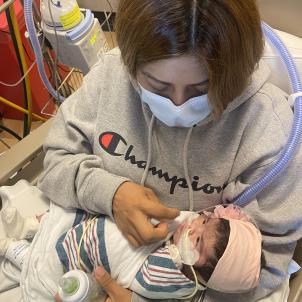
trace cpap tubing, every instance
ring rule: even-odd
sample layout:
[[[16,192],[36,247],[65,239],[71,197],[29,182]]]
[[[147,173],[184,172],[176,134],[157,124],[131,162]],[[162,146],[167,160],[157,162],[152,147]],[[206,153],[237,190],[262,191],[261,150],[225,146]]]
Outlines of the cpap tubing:
[[[38,70],[41,78],[45,86],[48,90],[51,95],[60,102],[63,102],[65,98],[62,96],[54,89],[49,81],[45,71],[42,52],[39,41],[38,40],[37,35],[34,24],[33,20],[32,1],[34,0],[24,0],[24,13],[27,30],[29,34],[29,36],[37,61]]]
[[[302,84],[296,67],[292,57],[283,42],[270,26],[263,22],[262,27],[265,36],[278,52],[286,66],[292,86],[292,91],[296,96],[294,103],[294,117],[291,132],[287,142],[278,159],[277,163],[266,172],[264,176],[236,197],[233,201],[235,204],[242,207],[246,205],[259,193],[273,181],[280,172],[282,172],[294,155],[297,148],[300,143],[302,134]]]

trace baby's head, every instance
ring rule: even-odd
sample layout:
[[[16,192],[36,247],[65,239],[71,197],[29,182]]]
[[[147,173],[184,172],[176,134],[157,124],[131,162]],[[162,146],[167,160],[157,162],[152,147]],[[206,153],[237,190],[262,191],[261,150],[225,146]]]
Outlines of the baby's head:
[[[206,283],[210,278],[218,261],[222,256],[227,246],[230,233],[230,225],[228,220],[221,218],[215,218],[209,217],[203,214],[201,214],[190,222],[187,220],[175,231],[173,238],[173,243],[177,245],[182,235],[190,228],[188,236],[192,245],[190,246],[198,252],[198,260],[194,263],[194,267]]]
[[[173,237],[173,244],[180,246],[179,242],[183,240],[186,233],[194,251],[195,260],[193,265],[198,276],[199,281],[204,284],[213,289],[225,292],[236,292],[245,291],[257,286],[259,280],[259,276],[261,265],[261,235],[259,231],[246,215],[238,212],[238,208],[227,208],[219,207],[211,214],[202,214],[196,217],[192,221],[187,220],[178,228]]]

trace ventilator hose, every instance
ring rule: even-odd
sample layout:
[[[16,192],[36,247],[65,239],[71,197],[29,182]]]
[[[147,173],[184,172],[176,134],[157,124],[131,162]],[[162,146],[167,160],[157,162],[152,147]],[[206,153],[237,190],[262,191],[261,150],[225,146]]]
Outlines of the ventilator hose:
[[[28,31],[30,40],[36,57],[38,69],[41,79],[45,86],[48,90],[51,95],[60,102],[63,102],[65,98],[61,95],[54,89],[49,81],[45,71],[42,52],[39,41],[38,40],[36,30],[34,25],[32,9],[32,0],[24,0],[24,13],[27,30]]]
[[[265,173],[265,175],[254,184],[249,187],[235,198],[233,202],[240,206],[245,206],[259,193],[273,181],[279,173],[283,171],[289,162],[293,157],[297,148],[301,141],[302,131],[302,95],[296,97],[294,104],[294,116],[293,123],[290,135],[286,145],[282,151],[276,164]],[[302,86],[296,66],[288,50],[277,34],[273,30],[273,29],[266,24],[262,22],[262,28],[266,37],[279,53],[286,66],[291,82],[293,94],[302,93]]]

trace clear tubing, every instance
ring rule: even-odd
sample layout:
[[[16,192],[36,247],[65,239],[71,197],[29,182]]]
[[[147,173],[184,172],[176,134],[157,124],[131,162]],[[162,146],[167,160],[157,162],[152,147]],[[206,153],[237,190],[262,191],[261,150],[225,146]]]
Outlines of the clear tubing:
[[[266,172],[264,176],[236,197],[233,201],[235,204],[242,207],[246,205],[259,193],[272,182],[275,177],[285,168],[294,155],[297,148],[301,141],[302,131],[302,95],[295,98],[294,107],[294,116],[292,128],[289,138],[277,162],[270,170]],[[286,66],[291,82],[293,93],[302,93],[302,85],[294,62],[288,50],[280,38],[273,30],[273,29],[263,22],[262,24],[262,28],[265,35],[270,42],[276,49],[279,53]]]
[[[33,20],[32,7],[32,0],[24,0],[24,13],[27,30],[29,34],[30,40],[36,57],[38,69],[41,78],[45,86],[48,90],[51,95],[60,102],[63,102],[65,98],[62,96],[54,89],[49,81],[44,68],[44,65],[42,52],[37,36]]]

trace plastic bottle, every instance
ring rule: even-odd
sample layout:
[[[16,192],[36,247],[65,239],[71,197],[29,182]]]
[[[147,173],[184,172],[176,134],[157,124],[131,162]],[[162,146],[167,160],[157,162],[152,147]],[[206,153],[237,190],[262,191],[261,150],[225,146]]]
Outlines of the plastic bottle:
[[[24,240],[17,241],[13,240],[11,240],[8,245],[7,251],[6,252],[4,256],[6,258],[10,261],[17,267],[21,270],[26,256],[29,249],[30,244],[28,241]]]
[[[72,270],[63,275],[59,281],[58,292],[62,302],[88,302],[92,301],[99,296],[100,292],[100,288],[93,276],[82,271],[78,270]]]

